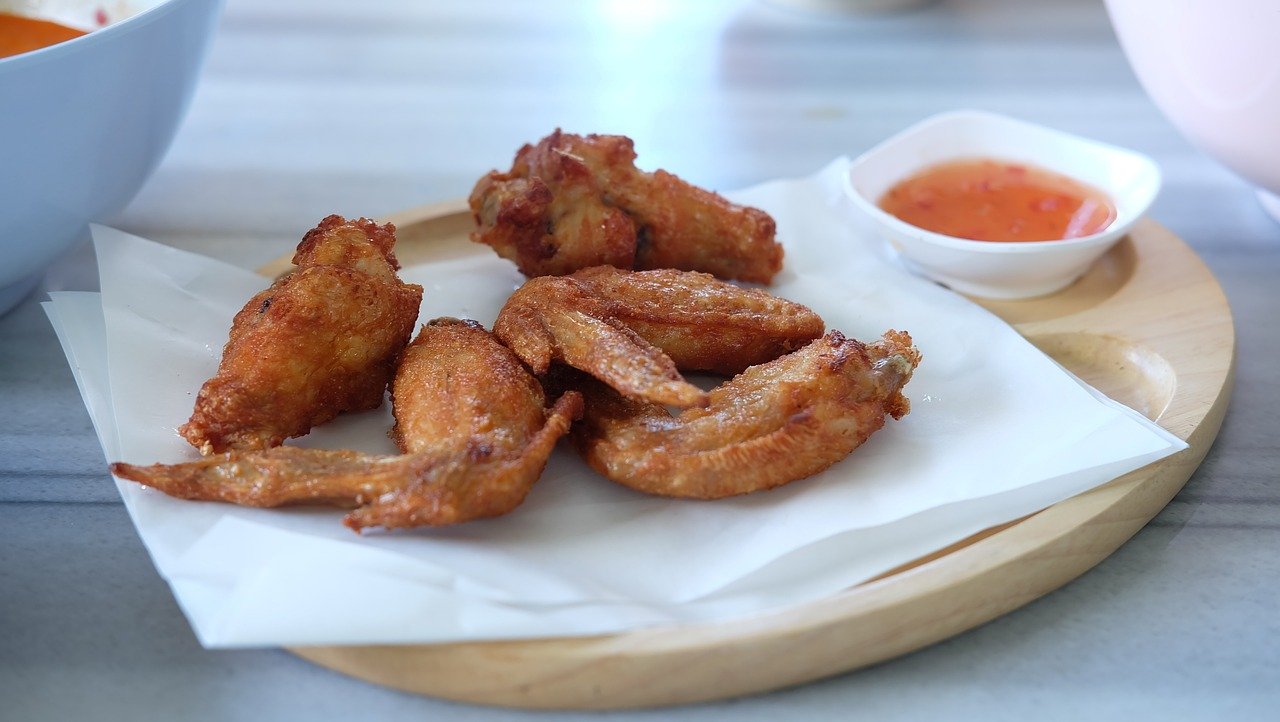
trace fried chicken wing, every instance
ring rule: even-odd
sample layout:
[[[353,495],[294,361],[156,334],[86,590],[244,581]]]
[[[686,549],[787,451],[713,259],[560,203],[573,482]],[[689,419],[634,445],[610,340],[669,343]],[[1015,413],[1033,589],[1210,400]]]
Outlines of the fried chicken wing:
[[[379,407],[398,357],[408,340],[420,306],[422,287],[401,282],[394,271],[399,267],[393,252],[394,227],[365,220],[349,221],[330,215],[304,237],[293,259],[297,269],[251,299],[234,319],[217,373],[200,389],[191,418],[178,432],[204,454],[274,447],[342,413]]]
[[[634,143],[624,136],[589,135],[585,137],[557,132],[543,142],[580,158],[596,175],[605,193],[605,201],[624,210],[636,224],[638,240],[634,267],[638,270],[669,268],[709,272],[717,277],[768,284],[781,269],[784,249],[775,241],[776,225],[771,216],[759,209],[732,204],[720,195],[692,185],[664,170],[647,173],[636,169]]]
[[[183,464],[142,466],[118,463],[111,465],[111,473],[186,499],[216,500],[251,506],[270,507],[302,503],[319,503],[356,508],[343,520],[350,528],[436,526],[505,514],[520,504],[540,475],[553,448],[582,410],[581,395],[568,391],[547,411],[542,388],[512,354],[476,323],[441,318],[425,326],[405,354],[394,383],[396,426],[393,436],[406,453],[398,456],[378,456],[349,451],[281,447],[260,451],[234,451]]]
[[[426,324],[405,351],[391,385],[393,413],[396,421],[391,436],[403,453],[416,453],[430,450],[477,459],[509,453],[522,447],[545,423],[545,395],[539,382],[523,367],[515,355],[477,322],[441,317]]]
[[[775,240],[775,221],[762,210],[732,204],[719,195],[692,185],[663,170],[647,173],[636,169],[633,141],[623,136],[565,134],[558,129],[536,144],[521,147],[508,173],[491,172],[478,182],[468,200],[478,227],[471,239],[492,246],[501,256],[514,261],[526,276],[561,275],[589,266],[602,265],[641,269],[673,268],[708,272],[720,277],[768,284],[781,268],[784,251]]]
[[[447,525],[506,514],[522,503],[542,470],[557,440],[565,434],[581,406],[581,398],[571,391],[558,400],[542,427],[519,449],[478,460],[469,456],[427,451],[396,456],[377,456],[352,451],[311,449],[283,446],[260,451],[227,452],[184,464],[140,466],[119,463],[111,464],[111,473],[184,499],[222,501],[258,508],[310,503],[356,508],[344,518],[344,524],[357,531],[374,526],[389,528]]]
[[[633,272],[600,266],[563,277],[534,277],[512,295],[499,314],[493,332],[539,375],[545,374],[554,360],[590,373],[627,397],[685,408],[706,404],[707,394],[684,380],[679,369],[712,371],[729,375],[797,348],[822,334],[823,321],[808,308],[753,289],[743,289],[701,273],[669,270]]]
[[[536,152],[533,146],[525,146],[517,155],[512,171],[505,173],[491,172],[476,184],[468,201],[480,230],[473,234],[472,239],[491,246],[503,257],[515,263],[528,276],[563,275],[584,267],[605,264],[631,268],[636,253],[636,232],[634,224],[625,212],[604,202],[595,177],[581,160],[567,154],[552,152]]]
[[[545,374],[554,360],[584,371],[604,381],[624,395],[684,408],[704,404],[707,398],[705,392],[684,380],[669,357],[612,316],[609,304],[571,277],[546,276],[531,279],[509,298],[495,322],[493,333],[539,376]]]
[[[510,512],[522,503],[541,474],[558,440],[568,432],[573,421],[581,415],[582,396],[568,391],[558,399],[547,414],[546,423],[531,436],[523,447],[483,461],[454,457],[408,485],[402,485],[377,499],[375,503],[354,510],[343,520],[346,525],[357,531],[370,526],[393,528],[429,525],[438,526],[503,515]]]
[[[617,483],[651,494],[685,498],[714,499],[768,489],[818,473],[845,457],[883,425],[886,415],[901,419],[910,405],[901,392],[921,358],[907,333],[888,331],[880,341],[866,345],[833,331],[796,352],[751,368],[712,391],[708,408],[685,410],[675,417],[661,405],[625,398],[589,378],[573,385],[585,394],[584,420],[575,428],[574,439],[582,456],[599,472]]]
[[[742,288],[717,280],[709,274],[666,269],[629,273],[604,266],[576,272],[572,277],[608,303],[611,316],[668,355],[679,369],[731,375],[795,350],[822,335],[825,325],[821,317],[805,306],[756,289]]]

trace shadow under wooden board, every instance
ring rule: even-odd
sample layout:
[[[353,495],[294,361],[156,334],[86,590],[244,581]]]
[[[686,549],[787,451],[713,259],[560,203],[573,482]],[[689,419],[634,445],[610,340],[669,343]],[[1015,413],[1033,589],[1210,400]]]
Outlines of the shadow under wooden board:
[[[828,598],[751,617],[714,623],[651,628],[617,635],[503,642],[292,648],[293,653],[326,667],[376,683],[431,696],[483,704],[529,708],[596,709],[662,706],[728,698],[804,683],[889,659],[956,635],[1021,606],[1071,581],[1115,550],[1159,512],[1186,483],[1218,433],[1229,398],[1234,368],[1234,330],[1228,304],[1216,280],[1191,249],[1164,227],[1146,219],[1074,285],[1052,296],[1020,301],[979,301],[1053,358],[1103,392],[1141,412],[1189,443],[1190,448],[1022,519],[986,531]],[[389,219],[398,226],[397,256],[406,265],[486,251],[466,239],[473,223],[463,203],[449,203],[413,210]],[[288,257],[259,270],[271,276],[290,268]]]

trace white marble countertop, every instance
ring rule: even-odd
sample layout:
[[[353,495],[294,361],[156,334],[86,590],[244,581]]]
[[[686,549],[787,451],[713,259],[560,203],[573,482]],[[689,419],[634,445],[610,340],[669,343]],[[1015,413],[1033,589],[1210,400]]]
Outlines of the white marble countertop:
[[[558,126],[572,131],[621,133],[634,137],[643,167],[665,167],[696,183],[721,190],[811,172],[838,154],[856,154],[891,133],[934,112],[965,106],[1003,112],[1144,151],[1160,161],[1166,186],[1151,215],[1190,243],[1218,276],[1232,304],[1238,335],[1237,386],[1221,435],[1198,472],[1168,507],[1112,557],[1063,589],[976,630],[898,660],[799,688],[719,704],[607,715],[619,719],[1148,719],[1274,719],[1280,704],[1280,387],[1273,368],[1280,353],[1280,226],[1264,215],[1245,184],[1192,148],[1153,107],[1128,69],[1099,1],[954,0],[901,14],[861,17],[804,12],[759,0],[735,2],[499,2],[230,0],[197,97],[170,154],[114,226],[251,268],[290,251],[300,234],[329,212],[377,217],[406,207],[464,196],[480,173],[509,163],[513,150]],[[207,651],[200,648],[127,519],[55,336],[37,305],[39,293],[0,319],[0,718],[17,720],[426,719],[466,720],[576,718],[460,705],[394,692],[340,676],[277,650]],[[92,252],[80,247],[51,270],[43,290],[94,286]]]

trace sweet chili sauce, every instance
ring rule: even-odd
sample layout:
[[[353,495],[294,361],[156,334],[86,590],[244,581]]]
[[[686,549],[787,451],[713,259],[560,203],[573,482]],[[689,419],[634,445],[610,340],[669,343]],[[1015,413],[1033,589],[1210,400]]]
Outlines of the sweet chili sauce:
[[[1066,176],[1025,164],[991,159],[963,159],[931,166],[896,184],[879,199],[878,205],[885,211],[914,226],[950,236],[983,241],[1039,241],[1069,239],[1091,235],[1105,229],[1116,217],[1115,205],[1105,193]]]
[[[52,22],[0,12],[0,58],[16,55],[46,47],[82,36],[85,32]]]

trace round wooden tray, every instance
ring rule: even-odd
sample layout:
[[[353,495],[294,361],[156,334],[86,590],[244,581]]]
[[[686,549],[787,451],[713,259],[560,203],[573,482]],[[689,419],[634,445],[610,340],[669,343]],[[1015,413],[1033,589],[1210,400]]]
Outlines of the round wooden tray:
[[[1200,463],[1220,428],[1233,379],[1234,331],[1227,301],[1211,273],[1181,239],[1147,219],[1074,285],[1053,296],[1030,300],[983,303],[1045,352],[1103,392],[1141,412],[1189,443],[1190,448],[1025,518],[986,531],[832,597],[763,615],[715,623],[657,628],[600,637],[428,645],[293,648],[292,652],[323,666],[382,685],[453,700],[527,708],[600,709],[672,705],[758,693],[837,674],[907,653],[977,626],[1052,591],[1083,573],[1120,546],[1170,501]],[[397,253],[403,263],[411,264],[485,251],[466,240],[473,222],[461,203],[420,208],[389,219],[399,227]],[[269,275],[289,268],[287,257],[261,270]]]

